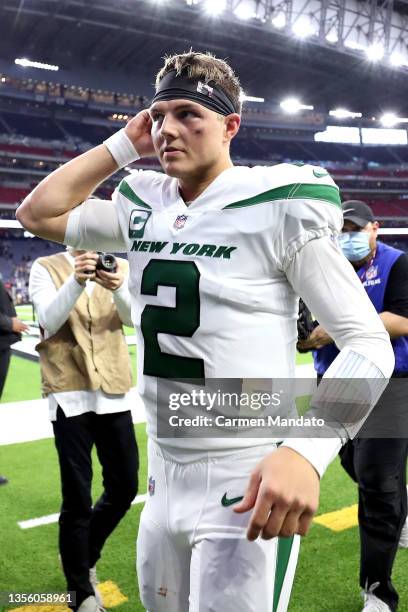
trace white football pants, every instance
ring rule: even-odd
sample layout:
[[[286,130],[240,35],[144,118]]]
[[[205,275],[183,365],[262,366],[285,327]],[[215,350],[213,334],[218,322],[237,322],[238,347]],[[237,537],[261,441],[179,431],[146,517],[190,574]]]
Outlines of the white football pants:
[[[245,536],[250,513],[236,514],[233,510],[234,505],[245,492],[251,471],[266,454],[276,449],[274,444],[225,453],[208,455],[197,460],[197,453],[178,450],[171,454],[149,440],[149,490],[146,504],[142,512],[137,543],[137,570],[141,600],[148,612],[285,612],[288,606],[298,555],[300,538],[275,538],[266,542],[260,538],[250,543]]]

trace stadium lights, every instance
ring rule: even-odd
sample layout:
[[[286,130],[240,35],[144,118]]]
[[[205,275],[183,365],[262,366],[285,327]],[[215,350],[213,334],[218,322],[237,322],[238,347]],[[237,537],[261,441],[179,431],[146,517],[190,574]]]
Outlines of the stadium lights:
[[[381,124],[385,127],[390,128],[394,126],[399,122],[399,118],[394,114],[396,113],[389,112],[388,113],[384,113],[380,119]]]
[[[239,5],[235,10],[234,12],[235,16],[239,18],[240,19],[245,21],[250,19],[256,17],[256,15],[251,7],[247,5]]]
[[[329,111],[329,115],[335,117],[339,119],[352,118],[360,118],[362,117],[362,113],[348,111],[347,109],[341,108],[337,108]]]
[[[265,99],[261,97],[249,96],[245,94],[241,94],[240,99],[243,103],[245,101],[261,103],[265,102]]]
[[[58,71],[60,67],[56,65],[52,65],[40,62],[32,61],[25,58],[17,58],[14,60],[15,64],[25,67],[29,67],[41,69],[54,71]]]
[[[338,42],[338,36],[337,32],[333,29],[326,35],[326,40],[330,43],[334,44]]]
[[[293,24],[292,29],[293,34],[297,37],[301,39],[307,38],[316,34],[315,28],[313,26],[309,17],[302,16]]]
[[[300,110],[313,110],[314,108],[313,106],[307,105],[302,104],[298,99],[294,98],[287,98],[280,102],[280,107],[286,112],[292,114],[296,113]]]
[[[408,118],[400,117],[396,116],[396,114],[391,112],[386,112],[388,113],[384,113],[380,119],[381,124],[385,127],[387,128],[391,128],[397,124],[400,123],[408,123]]]
[[[368,59],[373,62],[376,62],[380,60],[384,57],[384,48],[381,44],[377,43],[375,43],[366,48],[365,52],[367,56]]]
[[[393,52],[395,53],[392,53],[389,59],[391,65],[395,67],[399,67],[401,66],[408,65],[408,59],[403,56],[402,54],[398,52]]]
[[[273,18],[271,22],[272,22],[273,26],[279,29],[284,28],[286,25],[286,17],[284,13],[280,12]]]
[[[213,16],[217,16],[221,14],[225,10],[226,6],[226,4],[225,0],[206,0],[204,5],[206,13]]]

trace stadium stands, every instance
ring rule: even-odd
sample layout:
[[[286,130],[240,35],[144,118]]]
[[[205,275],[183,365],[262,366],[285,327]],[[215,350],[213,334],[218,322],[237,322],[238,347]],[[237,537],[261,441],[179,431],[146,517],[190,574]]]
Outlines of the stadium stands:
[[[0,80],[0,125],[4,128],[0,134],[0,219],[14,219],[15,208],[42,178],[66,161],[102,141],[125,124],[126,119],[149,103],[146,98],[107,91],[93,90],[41,81],[23,80],[3,76]],[[406,225],[408,211],[408,148],[400,146],[360,146],[313,141],[315,131],[324,129],[325,117],[319,113],[291,120],[279,113],[275,107],[248,105],[244,111],[242,129],[232,145],[232,154],[236,164],[310,163],[327,167],[340,187],[343,199],[361,198],[368,202],[383,225],[399,227]],[[20,302],[27,298],[26,282],[31,260],[39,255],[61,249],[58,245],[35,239],[24,239],[18,230],[1,230],[0,271],[5,281],[12,284],[16,300]],[[124,173],[117,173],[96,192],[99,197],[109,198]],[[132,166],[158,169],[157,159],[144,159]],[[406,241],[402,238],[397,244],[406,248]],[[395,237],[386,238],[395,244]]]

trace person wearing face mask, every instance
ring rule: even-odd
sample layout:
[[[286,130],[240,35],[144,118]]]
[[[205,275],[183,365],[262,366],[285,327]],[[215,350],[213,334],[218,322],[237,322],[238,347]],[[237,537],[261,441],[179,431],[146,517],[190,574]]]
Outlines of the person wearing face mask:
[[[345,445],[340,453],[343,467],[357,483],[359,488],[360,568],[360,584],[364,590],[364,612],[394,612],[398,605],[398,595],[391,580],[392,568],[407,513],[406,466],[408,448],[407,431],[402,428],[400,437],[378,437],[379,433],[375,428],[375,412],[359,436]],[[379,224],[376,220],[370,207],[362,201],[351,200],[343,203],[344,226],[338,241],[344,254],[351,263],[390,335],[395,356],[395,367],[392,378],[408,378],[408,258],[404,252],[377,240]],[[322,377],[338,353],[335,342],[319,324],[307,339],[298,343],[298,349],[313,350],[314,365],[319,379]],[[402,381],[397,381],[397,388],[390,385],[380,401],[387,418],[391,420],[406,410],[406,395]],[[377,437],[369,437],[371,432],[376,432]]]

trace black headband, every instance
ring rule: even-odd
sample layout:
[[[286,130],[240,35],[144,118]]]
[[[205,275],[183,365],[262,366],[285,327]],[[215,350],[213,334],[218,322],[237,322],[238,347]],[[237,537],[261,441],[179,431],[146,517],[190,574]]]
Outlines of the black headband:
[[[211,81],[207,84],[199,80],[191,80],[184,74],[177,74],[177,70],[172,70],[163,77],[158,86],[156,93],[153,98],[152,103],[160,101],[165,101],[177,99],[187,99],[197,103],[215,112],[225,116],[230,114],[239,112],[230,98],[222,88],[213,81]]]

